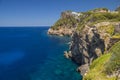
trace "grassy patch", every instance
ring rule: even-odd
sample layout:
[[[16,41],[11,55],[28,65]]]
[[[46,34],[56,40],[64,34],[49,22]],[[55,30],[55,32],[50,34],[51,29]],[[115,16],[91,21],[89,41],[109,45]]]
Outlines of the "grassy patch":
[[[106,26],[100,26],[98,30],[103,31],[111,35],[111,37],[114,33],[114,26],[112,25],[108,25]]]
[[[110,51],[112,54],[112,55],[109,61],[107,62],[105,68],[106,66],[105,71],[108,75],[109,74],[110,74],[119,69],[120,69],[120,42],[117,42],[110,50]]]
[[[103,73],[104,67],[104,66],[109,59],[111,55],[112,54],[105,54],[103,55],[99,58],[94,61],[93,62],[91,66],[90,65],[90,70],[84,78],[84,80],[114,80],[114,77],[113,79],[109,79],[105,76],[107,75]]]
[[[113,35],[112,38],[119,39],[120,39],[120,33],[117,33]]]
[[[109,53],[103,55],[94,61],[93,62],[91,66],[90,65],[90,70],[86,76],[85,75],[84,80],[117,80],[116,77],[114,77],[108,78],[107,75],[110,74],[111,74],[120,68],[120,52],[119,54],[120,50],[120,42],[118,42],[114,45],[113,45],[109,52]]]
[[[84,24],[85,26],[87,24],[92,26],[93,25],[100,22],[104,22],[107,21],[108,23],[108,21],[112,22],[116,22],[120,21],[120,13],[108,13],[110,12],[102,13],[98,12],[100,13],[96,13],[88,11],[89,12],[84,12],[82,16],[79,17],[80,19],[79,25],[77,29],[80,30],[84,28]],[[109,28],[108,33],[112,34],[112,32]],[[113,29],[112,28],[112,30],[113,30]]]

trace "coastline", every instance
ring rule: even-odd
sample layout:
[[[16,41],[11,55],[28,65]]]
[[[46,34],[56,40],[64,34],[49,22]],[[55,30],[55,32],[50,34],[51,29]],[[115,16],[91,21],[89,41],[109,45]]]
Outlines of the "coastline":
[[[82,13],[79,17],[84,20],[82,21],[79,19],[75,17],[78,15],[74,16],[73,17],[72,12],[64,12],[60,15],[62,15],[60,19],[61,21],[63,18],[63,22],[66,19],[70,20],[68,19],[70,18],[71,20],[71,17],[75,19],[73,23],[74,24],[76,24],[77,25],[73,27],[73,31],[70,34],[70,35],[72,38],[72,39],[69,45],[69,51],[64,51],[64,56],[69,59],[70,59],[79,65],[80,67],[77,68],[77,71],[81,73],[84,77],[84,80],[88,80],[85,77],[89,71],[91,71],[90,67],[93,63],[95,61],[101,57],[101,56],[105,56],[105,53],[108,53],[109,55],[109,50],[114,44],[120,40],[119,38],[120,38],[118,34],[117,36],[115,35],[120,33],[120,29],[119,28],[120,24],[119,20],[115,22],[116,21],[108,21],[110,20],[105,21],[103,17],[103,20],[104,21],[98,22],[97,22],[99,19],[101,20],[102,18],[100,18],[96,19],[96,22],[91,22],[85,23],[80,26],[79,27],[80,23],[83,23],[86,18],[91,19],[92,17],[85,15],[92,15],[94,19],[94,15],[96,16],[98,13],[100,17],[104,16],[105,13],[105,15],[112,14],[109,16],[119,15],[119,13],[115,13],[109,12],[105,10],[100,9],[100,12],[99,10],[95,12],[94,11],[94,10],[90,12],[83,14]],[[55,23],[55,26],[53,25],[48,31],[48,34],[56,35],[61,36],[65,36],[67,35],[63,33],[66,33],[64,29],[71,29],[68,25],[74,26],[68,22],[67,21],[62,24],[62,23],[59,24],[64,26],[56,26],[59,22],[59,19],[58,22]],[[114,77],[117,76],[116,73],[112,73],[115,74]],[[114,18],[113,16],[113,20],[117,18],[116,17]],[[105,73],[103,73],[106,75],[109,75]],[[106,18],[108,18],[107,16]],[[110,59],[110,56],[109,57]],[[119,69],[118,70],[119,72]]]

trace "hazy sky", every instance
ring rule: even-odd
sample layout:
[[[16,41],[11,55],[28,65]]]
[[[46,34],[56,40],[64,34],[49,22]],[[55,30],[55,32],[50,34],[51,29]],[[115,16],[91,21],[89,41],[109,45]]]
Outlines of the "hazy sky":
[[[59,20],[60,14],[61,12],[67,10],[71,10],[79,12],[80,11],[85,11],[96,8],[101,7],[105,7],[111,9],[109,10],[113,10],[120,5],[120,0],[0,0],[0,26],[34,26],[44,26],[49,25],[49,26],[53,24],[58,18]]]

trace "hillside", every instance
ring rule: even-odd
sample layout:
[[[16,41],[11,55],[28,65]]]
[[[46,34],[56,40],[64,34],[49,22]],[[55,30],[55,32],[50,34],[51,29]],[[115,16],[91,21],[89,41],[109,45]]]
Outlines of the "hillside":
[[[48,31],[48,35],[49,34],[53,35],[51,34],[56,35],[62,36],[66,35],[68,36],[72,35],[73,32],[78,25],[78,17],[82,14],[80,13],[70,11],[66,11],[61,13],[61,18],[52,26],[51,27]]]
[[[94,61],[93,62],[91,66],[90,64],[90,71],[88,71],[87,75],[84,76],[84,80],[119,80],[120,78],[120,57],[119,59],[120,55],[120,52],[119,54],[120,50],[120,41],[116,43],[115,42],[115,46],[114,44],[109,51],[105,54],[103,55],[99,58]]]
[[[77,70],[79,72],[84,76],[84,80],[97,80],[95,79],[102,80],[115,80],[119,78],[120,78],[120,66],[119,57],[120,57],[119,53],[120,45],[119,47],[120,35],[120,12],[118,11],[111,11],[105,8],[99,8],[85,12],[74,12],[70,11],[62,12],[61,17],[48,31],[49,34],[56,35],[64,36],[65,35],[71,36],[72,39],[69,47],[69,51],[65,51],[64,55],[68,58],[70,59],[80,66]]]

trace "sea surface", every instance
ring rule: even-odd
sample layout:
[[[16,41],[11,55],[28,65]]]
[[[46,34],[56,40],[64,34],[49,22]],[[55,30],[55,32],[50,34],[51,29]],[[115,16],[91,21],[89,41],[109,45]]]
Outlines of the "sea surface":
[[[80,74],[76,72],[76,67],[78,66],[71,61],[65,58],[63,55],[64,50],[69,50],[68,43],[70,40],[70,38],[69,37],[65,37],[51,36],[47,34],[47,31],[49,27],[0,27],[0,80],[81,80],[81,78]]]

